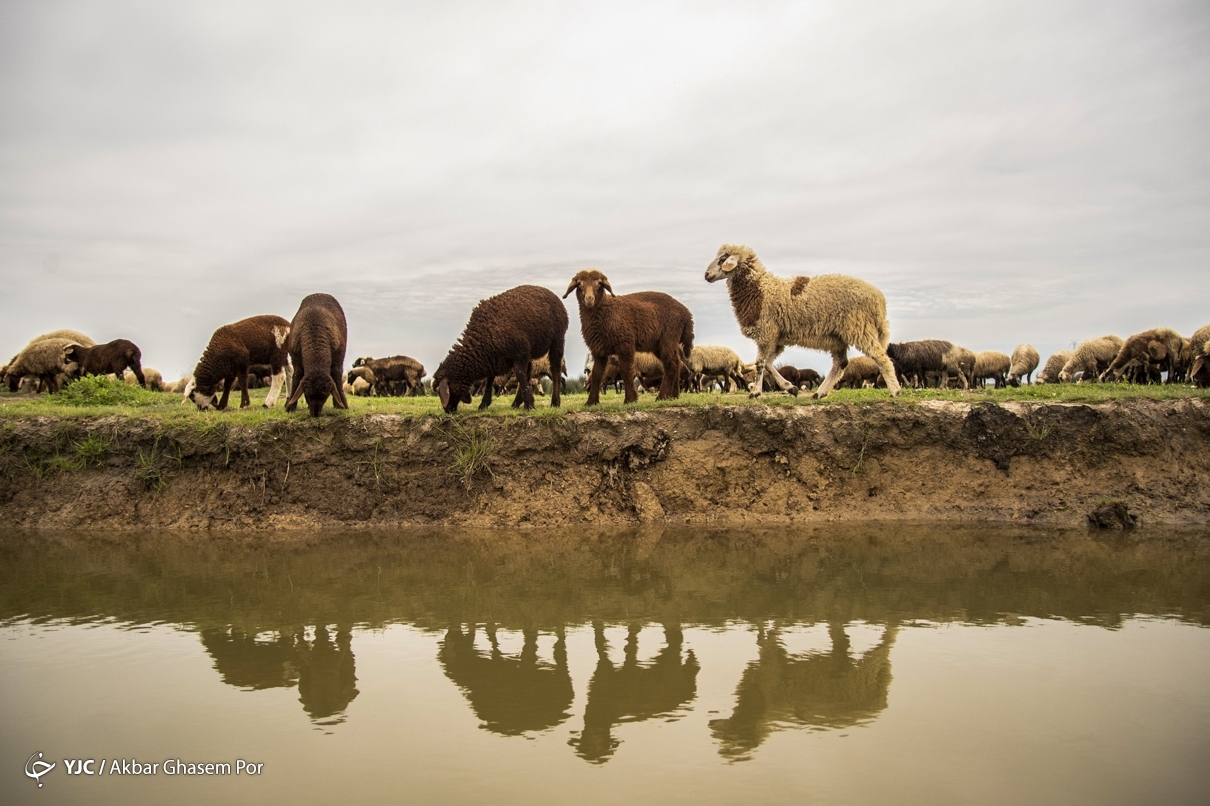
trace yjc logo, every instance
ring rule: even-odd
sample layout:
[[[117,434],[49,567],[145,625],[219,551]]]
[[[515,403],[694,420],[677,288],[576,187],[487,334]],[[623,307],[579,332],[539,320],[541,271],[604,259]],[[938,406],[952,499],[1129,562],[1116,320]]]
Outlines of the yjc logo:
[[[40,760],[44,754],[40,752],[35,752],[27,761],[25,768],[25,774],[37,782],[38,787],[43,787],[43,782],[39,779],[53,769],[57,765],[54,763],[50,763]],[[35,761],[35,757],[39,760]]]

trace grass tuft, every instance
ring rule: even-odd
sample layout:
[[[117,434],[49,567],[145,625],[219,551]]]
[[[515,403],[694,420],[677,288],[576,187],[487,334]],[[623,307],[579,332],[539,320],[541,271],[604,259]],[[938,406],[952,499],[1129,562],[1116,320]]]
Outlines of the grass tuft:
[[[106,376],[87,376],[72,382],[57,395],[57,402],[63,405],[93,407],[122,405],[135,406],[149,406],[161,401],[162,395],[122,381],[110,379]]]

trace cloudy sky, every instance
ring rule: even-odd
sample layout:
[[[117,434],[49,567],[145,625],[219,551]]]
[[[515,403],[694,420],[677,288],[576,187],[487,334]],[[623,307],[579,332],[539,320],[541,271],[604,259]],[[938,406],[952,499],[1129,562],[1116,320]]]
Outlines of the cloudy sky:
[[[618,293],[656,288],[677,296],[694,311],[699,343],[728,343],[749,360],[755,348],[740,335],[722,285],[705,284],[702,272],[723,242],[748,244],[779,275],[847,272],[875,283],[887,295],[893,339],[946,338],[976,349],[1003,349],[1028,340],[1045,353],[1089,336],[1169,325],[1188,335],[1210,317],[1210,2],[753,2],[469,3],[71,2],[0,0],[0,349],[13,353],[38,332],[70,326],[101,340],[130,337],[168,378],[190,371],[215,326],[262,312],[292,317],[302,296],[320,290],[336,295],[349,318],[351,356],[407,353],[435,369],[478,300],[523,282],[563,291],[574,271],[591,265],[605,271]],[[568,362],[578,367],[585,351],[573,309]],[[823,354],[787,351],[786,360],[824,368]]]

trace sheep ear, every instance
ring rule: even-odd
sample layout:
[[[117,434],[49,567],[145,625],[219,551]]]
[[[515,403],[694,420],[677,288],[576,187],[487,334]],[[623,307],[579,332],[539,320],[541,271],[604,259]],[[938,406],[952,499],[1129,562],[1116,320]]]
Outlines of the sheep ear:
[[[725,261],[720,265],[720,269],[724,272],[729,272],[735,269],[739,264],[738,256],[734,255],[729,255]]]
[[[443,408],[448,406],[450,398],[450,393],[447,379],[443,378],[439,383],[437,389],[441,404]]]
[[[601,284],[602,288],[610,294],[616,296],[613,291],[607,279],[602,279]]]
[[[578,281],[574,278],[569,285],[567,289],[562,298],[566,299],[578,286]]]

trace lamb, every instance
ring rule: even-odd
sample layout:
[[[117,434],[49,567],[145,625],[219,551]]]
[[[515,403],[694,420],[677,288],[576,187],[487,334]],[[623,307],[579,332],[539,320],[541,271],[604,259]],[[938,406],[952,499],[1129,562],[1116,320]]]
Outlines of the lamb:
[[[798,369],[798,384],[800,388],[812,389],[817,386],[822,382],[823,378],[816,370],[810,368]]]
[[[142,373],[145,379],[145,385],[148,390],[159,392],[165,390],[161,373],[156,369],[148,367],[142,367]],[[123,379],[125,383],[134,385],[139,380],[132,370],[126,369],[123,374]]]
[[[110,342],[91,347],[75,344],[68,348],[66,354],[68,360],[78,363],[80,375],[104,375],[112,373],[120,379],[128,368],[132,371],[140,386],[146,387],[147,383],[141,368],[141,351],[137,345],[127,339],[116,339]]]
[[[899,387],[892,364],[886,353],[889,336],[885,299],[877,288],[859,279],[841,275],[825,275],[785,279],[769,274],[751,249],[744,246],[723,245],[705,272],[705,279],[710,282],[726,279],[732,305],[743,334],[757,343],[758,377],[750,397],[760,396],[764,372],[768,371],[782,390],[797,394],[798,390],[777,373],[772,363],[790,344],[831,352],[833,366],[813,397],[824,398],[840,379],[848,362],[847,351],[851,345],[875,360],[886,379],[892,396],[899,395]]]
[[[729,347],[712,345],[694,346],[688,358],[687,367],[695,385],[700,392],[702,377],[706,375],[722,377],[726,391],[732,391],[737,384],[743,384],[741,371],[743,363],[737,353]]]
[[[487,381],[479,409],[487,408],[491,402],[494,377],[511,368],[519,385],[512,406],[534,409],[534,398],[529,380],[532,361],[548,353],[551,366],[562,365],[568,318],[567,311],[554,293],[540,286],[521,285],[480,302],[472,311],[465,329],[433,376],[433,383],[445,412],[454,414],[460,403],[471,403],[471,387],[479,380]],[[555,384],[551,396],[551,407],[561,406],[561,384]]]
[[[1007,377],[1012,367],[1012,359],[1002,352],[989,350],[976,353],[971,380],[983,385],[987,379],[992,379],[996,388],[1005,388],[1007,384]]]
[[[1191,365],[1187,378],[1200,388],[1210,387],[1210,324],[1196,330],[1190,340]]]
[[[849,360],[840,380],[835,388],[860,389],[875,386],[881,373],[878,365],[873,359],[866,356],[858,356]]]
[[[663,292],[648,291],[616,296],[606,276],[596,269],[584,269],[573,277],[563,298],[575,291],[579,307],[582,335],[594,359],[594,368],[588,379],[588,397],[585,405],[597,405],[608,357],[616,354],[625,393],[624,403],[634,403],[639,398],[633,382],[635,353],[639,351],[653,352],[662,364],[663,374],[658,399],[676,399],[680,395],[682,361],[693,352],[693,316],[683,304]]]
[[[1129,367],[1139,366],[1145,371],[1151,364],[1159,364],[1167,373],[1167,379],[1169,383],[1174,381],[1185,347],[1185,339],[1175,331],[1169,328],[1156,328],[1130,336],[1124,343],[1110,364],[1101,374],[1099,378],[1101,382],[1119,380]]]
[[[396,393],[408,395],[424,394],[424,386],[422,380],[426,374],[423,365],[416,359],[402,354],[380,359],[368,357],[359,357],[353,363],[353,368],[366,367],[373,372],[376,380],[372,382],[375,386],[375,393],[381,396],[390,395]]]
[[[1015,347],[1010,360],[1011,364],[1007,380],[1008,384],[1014,387],[1019,387],[1021,379],[1025,378],[1029,385],[1032,374],[1039,364],[1039,355],[1036,349],[1030,344],[1024,343]]]
[[[315,293],[304,298],[291,324],[288,342],[291,361],[296,369],[290,396],[284,409],[291,413],[296,409],[299,398],[305,394],[309,412],[312,417],[318,417],[330,394],[335,408],[348,409],[348,403],[343,386],[343,369],[347,340],[347,324],[343,310],[335,298],[325,293]]]
[[[1123,344],[1122,339],[1114,335],[1108,335],[1084,341],[1077,346],[1071,358],[1060,372],[1060,380],[1071,383],[1076,373],[1081,373],[1080,382],[1096,378],[1109,367],[1118,354]]]
[[[193,374],[192,387],[185,392],[201,410],[207,409],[218,392],[218,386],[223,385],[221,398],[214,407],[219,410],[225,409],[232,386],[237,383],[241,394],[241,408],[249,406],[251,401],[247,391],[247,373],[250,365],[264,363],[271,365],[273,373],[273,383],[263,405],[269,409],[275,405],[285,379],[288,356],[287,342],[291,327],[290,322],[277,315],[259,315],[219,327],[213,334]]]
[[[1062,369],[1071,359],[1074,354],[1072,350],[1060,350],[1049,357],[1042,371],[1039,373],[1035,382],[1039,384],[1054,383],[1058,383],[1062,382],[1061,375]]]
[[[951,342],[939,340],[921,340],[916,341],[888,344],[886,350],[900,382],[918,388],[925,386],[930,374],[940,375],[943,386],[946,381],[947,369],[946,356],[952,354],[953,346]]]
[[[73,347],[81,346],[71,339],[63,338],[38,339],[28,345],[6,366],[5,374],[10,392],[17,392],[23,378],[28,376],[45,385],[51,393],[60,392],[63,377],[70,377],[78,367],[68,356],[68,351]]]

